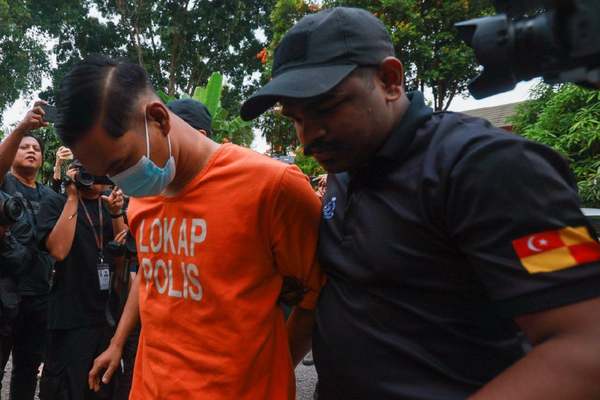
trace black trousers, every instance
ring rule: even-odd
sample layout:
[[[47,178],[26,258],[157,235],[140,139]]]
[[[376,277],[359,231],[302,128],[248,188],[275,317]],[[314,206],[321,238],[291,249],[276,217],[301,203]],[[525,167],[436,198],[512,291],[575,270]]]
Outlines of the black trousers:
[[[47,296],[23,296],[20,303],[19,313],[12,325],[12,334],[2,337],[0,347],[1,354],[0,359],[0,386],[9,357],[12,351],[12,369],[10,385],[10,399],[19,400],[33,400],[36,391],[38,369],[43,360],[47,333]]]
[[[40,400],[86,400],[109,399],[112,395],[112,385],[103,385],[101,391],[97,393],[90,390],[88,386],[88,374],[96,357],[107,348],[112,333],[107,326],[101,325],[67,330],[50,330],[48,337],[47,352],[43,374],[40,383]]]

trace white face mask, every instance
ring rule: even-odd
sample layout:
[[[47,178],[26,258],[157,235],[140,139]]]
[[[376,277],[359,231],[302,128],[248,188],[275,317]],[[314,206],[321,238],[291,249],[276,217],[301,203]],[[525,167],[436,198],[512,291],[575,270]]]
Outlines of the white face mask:
[[[145,129],[147,153],[135,165],[109,178],[121,188],[126,195],[133,197],[140,197],[155,196],[161,194],[172,181],[175,175],[176,170],[176,166],[171,147],[170,137],[167,136],[169,148],[169,158],[166,163],[162,168],[157,166],[150,158],[150,145],[147,118],[145,114]]]

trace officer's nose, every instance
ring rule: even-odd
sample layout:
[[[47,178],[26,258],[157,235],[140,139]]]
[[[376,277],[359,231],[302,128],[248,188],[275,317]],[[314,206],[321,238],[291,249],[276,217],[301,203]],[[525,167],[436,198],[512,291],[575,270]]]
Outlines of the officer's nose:
[[[306,118],[296,123],[296,127],[297,133],[301,143],[305,146],[325,136],[326,131],[322,125],[317,120],[311,119]]]

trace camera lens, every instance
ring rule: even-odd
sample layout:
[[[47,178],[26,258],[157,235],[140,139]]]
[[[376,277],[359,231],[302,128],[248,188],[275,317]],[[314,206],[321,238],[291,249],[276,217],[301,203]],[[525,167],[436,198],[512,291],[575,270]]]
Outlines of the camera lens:
[[[14,198],[8,198],[1,203],[0,212],[0,223],[3,225],[7,225],[12,224],[16,222],[22,218],[24,214],[24,208],[21,202]]]
[[[80,171],[76,176],[76,181],[80,186],[88,188],[92,186],[94,183],[94,177],[90,174],[82,170],[80,170]]]

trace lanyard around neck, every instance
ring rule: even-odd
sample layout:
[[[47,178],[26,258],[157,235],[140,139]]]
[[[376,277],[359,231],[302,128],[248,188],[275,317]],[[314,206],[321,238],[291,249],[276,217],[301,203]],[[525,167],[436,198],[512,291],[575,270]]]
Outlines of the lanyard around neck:
[[[99,225],[99,234],[97,233],[95,228],[91,217],[85,204],[79,196],[79,202],[83,207],[84,211],[93,233],[96,241],[98,251],[102,254],[103,248],[103,219],[102,206],[102,202],[100,198],[98,198],[98,203]]]

